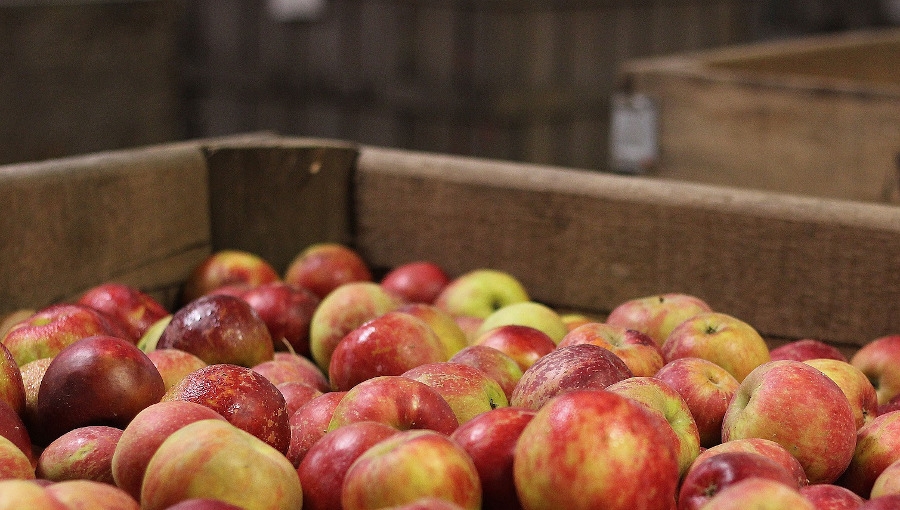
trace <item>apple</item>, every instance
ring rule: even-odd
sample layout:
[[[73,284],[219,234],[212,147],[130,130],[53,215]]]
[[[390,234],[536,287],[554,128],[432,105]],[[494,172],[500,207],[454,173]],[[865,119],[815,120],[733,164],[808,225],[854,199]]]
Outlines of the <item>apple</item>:
[[[336,407],[347,392],[328,392],[312,399],[298,409],[290,416],[289,423],[291,431],[291,438],[289,448],[286,456],[293,465],[297,467],[314,444],[325,435],[334,413]]]
[[[478,330],[483,322],[485,318],[471,316],[460,315],[456,316],[453,316],[454,320],[463,332],[465,335],[469,344],[473,343],[477,335]]]
[[[306,383],[298,381],[289,381],[276,384],[276,388],[281,392],[285,400],[285,404],[288,416],[293,415],[300,407],[314,398],[323,394],[322,391]]]
[[[179,400],[197,403],[208,407],[224,417],[229,423],[261,440],[283,454],[287,452],[291,438],[291,432],[285,399],[281,392],[268,379],[249,368],[231,364],[212,364],[189,374],[165,394],[163,400],[168,401]]]
[[[190,423],[202,420],[214,419],[225,421],[225,418],[215,411],[201,404],[185,401],[167,401],[150,405],[135,416],[122,432],[112,456],[111,469],[114,483],[139,501],[141,485],[147,465],[155,452],[165,439],[175,431]]]
[[[329,390],[330,385],[326,376],[317,365],[307,358],[299,355],[284,352],[280,352],[271,360],[265,361],[251,368],[256,372],[264,376],[271,382],[276,385],[288,382],[301,382],[324,392]]]
[[[434,304],[454,316],[472,316],[484,319],[500,308],[514,303],[530,301],[528,292],[519,280],[510,273],[496,269],[480,268],[464,273],[453,278],[435,299]]]
[[[551,398],[564,392],[579,389],[603,389],[614,383],[632,377],[631,372],[621,359],[607,349],[591,344],[577,344],[571,346],[559,348],[541,358],[526,370],[513,391],[510,401],[510,405],[536,410],[540,408]]]
[[[724,416],[722,434],[722,441],[752,437],[767,438],[781,444],[799,460],[805,471],[810,483],[833,483],[850,463],[856,442],[856,423],[850,403],[839,386],[820,371],[803,362],[788,360],[766,362],[754,370],[742,381]]]
[[[285,282],[311,291],[320,298],[325,298],[328,294],[341,285],[353,282],[373,282],[373,277],[370,268],[359,253],[348,246],[338,243],[326,243],[311,244],[298,253],[289,264],[284,275]]]
[[[432,430],[404,430],[397,433],[375,444],[360,455],[346,471],[341,491],[341,505],[346,510],[373,510],[414,501],[423,497],[435,497],[448,500],[466,509],[477,510],[481,508],[481,487],[477,468],[464,449],[446,435]]]
[[[522,506],[527,509],[562,509],[573,510],[602,508],[606,510],[669,510],[673,508],[679,479],[676,447],[665,430],[663,421],[634,400],[600,389],[571,390],[554,398],[541,407],[521,433],[513,453],[513,477]]]
[[[765,478],[780,482],[795,489],[800,489],[796,479],[783,465],[763,455],[746,452],[727,452],[717,455],[708,457],[693,466],[683,479],[678,493],[678,510],[698,510],[715,495],[730,486],[742,480],[753,477]]]
[[[381,285],[400,299],[409,303],[417,303],[432,304],[443,289],[451,280],[442,267],[432,261],[414,261],[402,264],[387,272],[380,281]]]
[[[25,390],[20,368],[9,350],[0,342],[0,402],[4,402],[10,406],[17,414],[23,415],[25,411]]]
[[[33,464],[36,464],[36,458],[29,431],[22,417],[11,407],[5,402],[0,399],[0,436],[7,439],[20,449]]]
[[[877,338],[862,346],[850,359],[850,363],[858,368],[869,378],[877,392],[879,404],[883,405],[900,393],[900,335],[888,335]]]
[[[857,510],[895,510],[900,507],[900,495],[896,494],[892,494],[869,499],[859,506]]]
[[[166,392],[170,389],[188,374],[207,365],[202,359],[188,352],[174,348],[167,348],[165,349],[156,349],[146,353],[147,356],[157,369],[162,377]]]
[[[247,367],[251,367],[264,361],[273,359],[274,345],[270,334],[266,325],[252,307],[242,299],[226,295],[207,295],[189,302],[174,313],[171,320],[162,333],[156,345],[156,349],[176,348],[193,354],[208,364],[233,364]]]
[[[121,489],[108,483],[84,479],[76,479],[57,482],[47,485],[45,491],[69,507],[70,510],[140,510],[140,506],[137,500]]]
[[[220,500],[208,498],[191,498],[177,503],[166,508],[166,510],[243,510],[242,508],[237,506]]]
[[[106,426],[96,425],[76,428],[65,433],[46,446],[40,454],[36,467],[36,477],[58,482],[58,481],[80,479],[96,481],[114,485],[115,483],[112,473],[112,457],[122,433],[122,429]]]
[[[665,293],[656,295],[632,299],[615,306],[608,316],[605,322],[609,324],[639,331],[648,335],[661,346],[674,328],[685,320],[699,313],[712,311],[712,307],[699,297],[682,293]]]
[[[888,401],[878,406],[877,415],[885,414],[892,411],[900,410],[900,394],[893,397]]]
[[[709,457],[723,453],[732,452],[746,452],[760,454],[775,461],[788,470],[796,481],[798,486],[804,486],[810,483],[801,464],[793,454],[780,444],[768,439],[752,437],[754,438],[735,439],[713,446],[702,451],[694,461],[695,466]]]
[[[0,483],[0,494],[4,495],[0,500],[0,510],[16,510],[29,509],[52,510],[72,510],[69,506],[62,502],[46,490],[43,486],[31,480],[19,479],[2,479]]]
[[[382,510],[464,510],[463,507],[451,501],[445,499],[434,497],[422,497],[407,503],[383,508]]]
[[[407,377],[398,376],[379,376],[362,382],[347,391],[335,407],[327,430],[332,431],[346,424],[361,421],[378,421],[402,430],[413,429],[430,429],[449,435],[458,427],[459,423],[451,406],[438,392],[426,384]]]
[[[470,344],[467,336],[454,318],[446,312],[435,306],[423,303],[409,303],[399,307],[397,311],[410,314],[415,316],[427,323],[436,334],[444,346],[446,357],[449,358]]]
[[[816,510],[855,510],[864,502],[863,498],[844,487],[833,484],[814,484],[800,487],[799,492],[811,502]]]
[[[109,317],[94,309],[84,305],[64,303],[44,307],[28,318],[14,325],[0,341],[12,355],[17,365],[21,366],[31,361],[42,358],[52,358],[65,348],[80,339],[97,335],[114,335],[121,330]]]
[[[312,315],[322,300],[308,289],[278,281],[260,285],[243,292],[240,297],[249,303],[256,311],[268,328],[276,350],[283,351],[289,350],[297,354],[305,356],[310,356],[310,347],[309,338]]]
[[[517,362],[504,352],[486,345],[471,345],[461,350],[447,361],[469,365],[482,371],[499,384],[508,402],[511,397],[512,392],[516,385],[523,375],[523,371]]]
[[[221,420],[201,420],[186,425],[170,434],[157,449],[147,465],[142,485],[140,502],[142,510],[162,510],[183,500],[195,498],[214,498],[245,508],[297,510],[302,507],[302,490],[296,470],[282,453],[252,434]]]
[[[849,466],[836,483],[849,489],[864,498],[868,498],[877,477],[889,466],[900,459],[900,411],[895,411],[878,416],[869,423],[858,430],[855,440],[855,447]]]
[[[893,462],[883,469],[880,474],[876,477],[869,495],[869,499],[891,494],[900,494],[900,459]]]
[[[662,345],[662,349],[666,362],[685,357],[699,357],[713,362],[730,372],[740,383],[753,369],[770,360],[768,346],[765,341],[753,327],[741,320],[726,314],[714,312],[700,312],[682,322],[673,329]]]
[[[0,436],[0,480],[9,479],[35,479],[35,469],[31,458],[15,443],[3,436]],[[3,504],[0,504],[1,509]]]
[[[407,371],[401,375],[424,383],[432,388],[444,398],[452,409],[459,423],[465,423],[479,414],[498,408],[508,406],[508,400],[501,386],[485,373],[478,369],[464,364],[452,362],[437,362],[420,365]]]
[[[339,341],[331,355],[328,373],[332,389],[338,391],[346,391],[364,381],[375,377],[401,375],[408,370],[420,365],[447,360],[446,348],[429,325],[415,316],[397,311],[390,311],[366,322],[349,333]]]
[[[568,327],[557,312],[543,304],[532,301],[525,301],[506,305],[496,310],[485,318],[476,334],[482,334],[497,327],[508,325],[522,325],[532,327],[546,333],[557,345],[568,332]]]
[[[654,376],[665,363],[661,349],[650,336],[635,330],[604,323],[593,322],[584,324],[569,331],[558,343],[558,347],[563,347],[580,343],[591,343],[607,349],[611,351],[624,361],[635,376]]]
[[[20,308],[10,312],[0,315],[0,339],[4,338],[9,330],[15,325],[28,319],[35,314],[37,310],[30,308]]]
[[[856,423],[858,429],[876,417],[878,413],[878,398],[875,388],[863,372],[848,362],[826,358],[820,358],[803,361],[818,369],[831,379],[841,388],[851,405]]]
[[[136,344],[151,325],[169,314],[163,305],[150,295],[133,286],[116,282],[106,282],[91,288],[81,295],[77,303],[93,308],[113,318],[122,324],[130,339]]]
[[[38,422],[37,415],[37,401],[38,393],[41,381],[46,370],[52,360],[51,358],[43,358],[27,363],[19,368],[22,378],[25,391],[25,409],[22,417],[27,427],[36,427]]]
[[[745,510],[751,508],[761,510],[815,510],[814,505],[797,490],[779,481],[761,477],[750,477],[733,484],[720,491],[703,506],[703,510]]]
[[[297,468],[304,495],[304,510],[341,510],[341,490],[346,472],[357,458],[368,449],[381,441],[400,432],[396,429],[380,422],[364,421],[345,425],[324,436],[312,446]]]
[[[151,325],[140,338],[137,343],[138,348],[145,352],[150,352],[156,349],[160,337],[165,329],[171,321],[172,315],[168,314]]]
[[[228,285],[241,285],[254,286],[281,280],[280,276],[271,264],[256,254],[242,250],[230,249],[224,249],[212,253],[196,266],[188,276],[182,290],[181,302],[184,304],[199,298],[218,288]]]
[[[470,344],[475,345],[481,345],[495,348],[506,354],[515,360],[523,371],[527,370],[539,359],[556,349],[556,344],[547,334],[530,326],[518,325],[504,325],[481,333]]]
[[[165,393],[164,383],[158,371],[145,354],[129,341],[109,336],[92,336],[75,342],[61,351],[49,364],[41,380],[37,397],[36,422],[32,428],[32,439],[39,444],[46,445],[70,430],[89,425],[108,425],[122,429],[144,408],[159,401]]]
[[[709,448],[720,443],[722,423],[727,408],[739,385],[738,381],[729,372],[712,362],[701,358],[687,357],[674,360],[664,365],[654,376],[667,384],[680,394],[691,413],[697,426],[701,447]]]
[[[462,424],[451,434],[451,438],[459,444],[469,455],[477,469],[482,488],[483,508],[498,510],[517,510],[522,508],[516,490],[513,475],[514,450],[519,437],[536,412],[528,409],[512,407],[501,407],[483,413]]]
[[[349,282],[335,289],[324,298],[313,314],[310,327],[310,346],[312,359],[324,372],[328,371],[332,353],[337,345],[346,335],[366,322],[399,307],[400,302],[379,285],[371,282]]]
[[[842,361],[848,361],[847,357],[836,347],[816,339],[799,339],[781,345],[770,350],[770,356],[771,360],[788,359],[798,361],[805,361],[813,359],[830,359]]]

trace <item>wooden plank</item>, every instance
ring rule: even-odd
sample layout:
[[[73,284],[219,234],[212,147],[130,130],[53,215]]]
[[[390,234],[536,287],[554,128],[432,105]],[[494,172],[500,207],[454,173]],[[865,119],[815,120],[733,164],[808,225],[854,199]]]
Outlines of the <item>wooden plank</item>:
[[[668,291],[690,292],[705,299],[716,309],[744,319],[769,337],[796,338],[808,336],[838,343],[859,345],[880,335],[900,331],[900,270],[900,208],[875,204],[834,201],[647,178],[621,176],[539,166],[364,147],[360,151],[355,185],[357,245],[374,265],[387,267],[418,258],[433,259],[455,274],[480,266],[507,270],[521,279],[536,299],[561,308],[605,312],[626,299]]]

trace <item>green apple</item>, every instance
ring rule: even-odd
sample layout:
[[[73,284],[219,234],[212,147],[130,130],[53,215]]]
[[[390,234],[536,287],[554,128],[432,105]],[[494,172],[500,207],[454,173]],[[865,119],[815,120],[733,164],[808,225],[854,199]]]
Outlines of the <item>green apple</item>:
[[[435,300],[434,304],[454,316],[471,316],[485,318],[497,310],[507,305],[530,300],[529,294],[523,285],[515,276],[503,271],[492,269],[476,269],[456,277],[447,284]]]
[[[532,301],[524,301],[506,305],[498,309],[486,317],[476,333],[476,337],[497,327],[508,325],[520,325],[532,327],[546,333],[557,345],[568,332],[569,328],[558,313],[546,305]]]

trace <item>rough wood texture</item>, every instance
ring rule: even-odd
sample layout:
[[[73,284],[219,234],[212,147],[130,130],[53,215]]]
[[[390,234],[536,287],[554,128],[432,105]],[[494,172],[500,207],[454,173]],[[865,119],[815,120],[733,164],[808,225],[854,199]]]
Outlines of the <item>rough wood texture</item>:
[[[737,47],[664,58],[633,61],[624,66],[621,79],[630,90],[650,95],[658,101],[660,112],[660,163],[652,175],[696,181],[817,196],[879,202],[900,203],[900,68],[896,64],[900,55],[900,28]]]
[[[373,264],[386,267],[418,258],[433,259],[455,274],[480,266],[503,269],[521,278],[536,299],[563,308],[602,312],[627,299],[669,291],[688,292],[706,299],[714,308],[746,320],[767,336],[783,338],[814,337],[838,343],[860,345],[882,334],[900,332],[897,304],[900,292],[900,209],[891,206],[826,200],[688,183],[600,174],[564,169],[364,147],[360,153],[356,184],[357,244]]]

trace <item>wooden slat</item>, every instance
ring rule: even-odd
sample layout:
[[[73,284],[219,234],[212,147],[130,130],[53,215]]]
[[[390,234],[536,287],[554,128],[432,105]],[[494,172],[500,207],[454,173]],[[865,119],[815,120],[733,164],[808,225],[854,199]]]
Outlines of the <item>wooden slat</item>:
[[[900,209],[891,206],[825,200],[679,182],[621,176],[521,164],[362,147],[356,180],[357,244],[372,263],[383,268],[418,258],[433,259],[455,274],[480,266],[506,270],[521,278],[536,299],[563,308],[605,312],[626,299],[667,291],[692,293],[706,299],[714,308],[748,321],[767,336],[785,338],[814,337],[833,342],[858,345],[883,334],[900,332]]]

